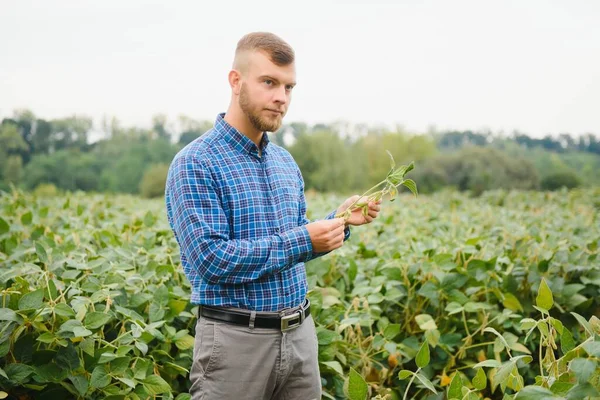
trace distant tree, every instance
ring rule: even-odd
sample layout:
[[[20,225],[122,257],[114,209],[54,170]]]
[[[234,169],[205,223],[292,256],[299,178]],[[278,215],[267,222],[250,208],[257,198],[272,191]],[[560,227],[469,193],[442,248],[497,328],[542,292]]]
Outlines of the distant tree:
[[[142,196],[148,198],[152,198],[159,197],[164,195],[166,182],[169,166],[168,164],[153,164],[145,171],[139,187],[139,191]]]
[[[27,154],[29,147],[19,132],[16,124],[7,122],[0,125],[0,180],[3,179],[8,182],[16,183],[20,180],[23,164],[23,154]]]

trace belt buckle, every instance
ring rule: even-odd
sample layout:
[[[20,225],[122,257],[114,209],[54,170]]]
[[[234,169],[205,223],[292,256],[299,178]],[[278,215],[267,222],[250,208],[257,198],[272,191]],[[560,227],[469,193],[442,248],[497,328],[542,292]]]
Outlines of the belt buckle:
[[[302,309],[299,310],[291,314],[284,316],[281,317],[281,331],[284,332],[297,328],[304,320],[304,313]],[[292,324],[288,322],[292,320],[296,318],[297,318],[297,322]]]

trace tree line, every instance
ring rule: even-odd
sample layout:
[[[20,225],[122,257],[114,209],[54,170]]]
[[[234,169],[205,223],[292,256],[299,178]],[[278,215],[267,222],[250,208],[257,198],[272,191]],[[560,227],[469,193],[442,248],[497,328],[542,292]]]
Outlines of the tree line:
[[[590,133],[576,137],[566,133],[536,139],[520,132],[506,135],[472,131],[452,131],[412,134],[401,129],[389,130],[361,125],[323,124],[309,125],[297,122],[283,125],[280,131],[270,135],[271,141],[288,149],[302,170],[307,190],[326,192],[359,192],[380,181],[390,168],[386,150],[392,153],[397,163],[415,162],[415,170],[410,173],[422,192],[431,192],[448,187],[477,194],[490,189],[553,189],[583,185],[600,185],[600,137]],[[61,190],[140,194],[147,197],[161,196],[164,192],[164,183],[169,163],[179,150],[211,128],[214,123],[183,116],[172,122],[163,115],[154,116],[149,128],[123,126],[115,118],[102,121],[100,128],[95,128],[91,117],[75,116],[50,120],[37,117],[30,110],[17,110],[10,119],[5,117],[0,124],[0,189],[8,190],[11,184],[27,190],[36,190],[43,194],[51,194]]]

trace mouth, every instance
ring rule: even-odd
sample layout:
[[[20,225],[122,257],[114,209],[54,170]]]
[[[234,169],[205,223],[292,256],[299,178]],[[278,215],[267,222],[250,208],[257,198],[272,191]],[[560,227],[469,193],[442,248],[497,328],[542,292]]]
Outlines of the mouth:
[[[265,109],[268,111],[274,114],[281,115],[283,115],[283,112],[281,111],[269,109]]]

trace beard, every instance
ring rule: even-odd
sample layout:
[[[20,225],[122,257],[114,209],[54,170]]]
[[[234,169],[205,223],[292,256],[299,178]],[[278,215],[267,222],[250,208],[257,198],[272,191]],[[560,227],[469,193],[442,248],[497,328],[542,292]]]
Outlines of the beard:
[[[262,132],[266,131],[271,132],[276,132],[281,126],[283,119],[277,116],[272,118],[261,116],[263,109],[252,103],[245,83],[243,83],[240,91],[239,104],[241,109],[248,118],[254,128]]]

